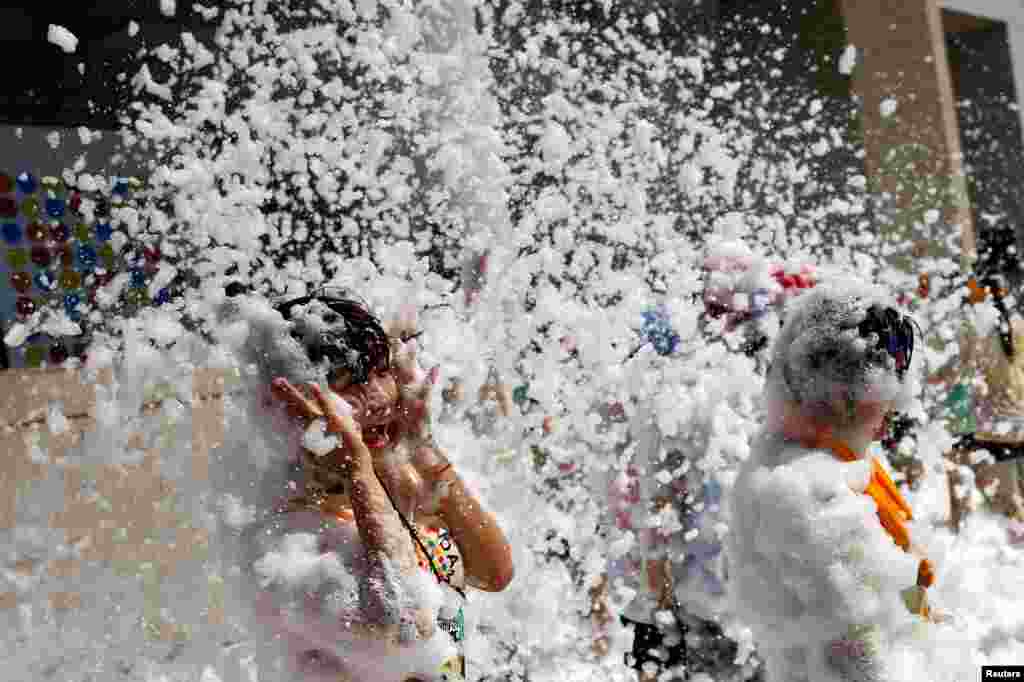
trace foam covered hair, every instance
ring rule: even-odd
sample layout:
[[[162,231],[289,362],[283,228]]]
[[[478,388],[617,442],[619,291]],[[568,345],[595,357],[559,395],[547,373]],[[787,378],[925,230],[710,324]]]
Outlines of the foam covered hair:
[[[236,350],[245,362],[256,365],[261,380],[267,383],[277,377],[284,377],[294,384],[312,382],[321,383],[332,378],[329,373],[337,368],[350,370],[354,383],[363,383],[373,369],[388,369],[390,362],[390,343],[386,332],[377,318],[357,299],[334,293],[327,293],[279,302],[272,305],[261,298],[236,295],[230,296],[221,307],[219,316],[222,324],[244,324],[245,340],[235,344]]]
[[[306,346],[299,339],[313,332],[300,316],[296,321],[288,321],[264,299],[245,296],[236,296],[227,300],[220,308],[219,317],[222,324],[231,325],[244,325],[242,332],[243,337],[237,340],[235,349],[242,361],[256,366],[259,380],[268,385],[274,378],[283,377],[293,384],[308,383],[321,383],[326,380],[327,366],[312,360]]]
[[[301,431],[294,429],[294,424],[281,409],[270,407],[269,385],[274,378],[283,377],[294,385],[309,383],[326,384],[330,370],[338,365],[335,353],[311,353],[327,339],[331,342],[335,351],[343,349],[345,321],[327,316],[324,305],[314,302],[288,310],[290,319],[286,319],[279,308],[261,297],[229,293],[229,297],[217,309],[224,342],[231,346],[242,364],[255,367],[255,373],[246,373],[247,390],[243,392],[243,399],[256,417],[253,423],[274,450],[288,453],[289,463],[300,464],[313,476],[305,480],[304,485],[330,489],[343,480],[342,475],[325,462],[319,460],[301,446]],[[294,473],[289,465],[289,469],[270,473],[265,484],[266,489],[279,490],[283,485],[283,478],[291,479]]]
[[[908,405],[912,398],[908,372],[901,371],[896,358],[888,352],[875,333],[863,334],[862,327],[873,305],[888,309],[892,305],[881,290],[857,281],[846,280],[817,288],[794,301],[784,326],[775,342],[767,385],[769,399],[795,402],[808,411],[830,414],[835,401],[884,401],[893,403],[896,410]]]

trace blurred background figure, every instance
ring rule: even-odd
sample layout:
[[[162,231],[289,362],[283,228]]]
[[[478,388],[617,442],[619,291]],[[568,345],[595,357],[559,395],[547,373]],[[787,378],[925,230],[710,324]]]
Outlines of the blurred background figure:
[[[1024,323],[1019,312],[1011,309],[1009,293],[1000,278],[989,278],[980,283],[971,277],[966,303],[973,306],[990,302],[999,316],[990,333],[980,333],[967,321],[960,342],[960,354],[930,377],[928,383],[947,386],[946,405],[950,415],[951,431],[957,435],[956,446],[949,456],[952,467],[949,475],[950,481],[951,526],[958,533],[968,513],[982,505],[1010,518],[1016,529],[1024,520],[1024,479],[1020,472],[1024,453]]]

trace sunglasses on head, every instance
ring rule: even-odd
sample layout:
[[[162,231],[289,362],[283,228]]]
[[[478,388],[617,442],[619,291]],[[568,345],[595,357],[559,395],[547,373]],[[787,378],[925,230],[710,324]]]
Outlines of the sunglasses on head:
[[[858,324],[858,332],[861,337],[867,337],[874,333],[878,338],[876,349],[883,350],[895,360],[897,374],[901,379],[911,364],[914,346],[914,328],[915,324],[912,319],[901,314],[891,307],[884,308],[879,305],[872,305],[867,312],[867,316]]]
[[[329,327],[320,332],[317,339],[311,343],[293,330],[292,335],[305,344],[311,360],[316,363],[327,361],[333,366],[329,373],[330,380],[338,380],[347,376],[349,381],[358,384],[365,383],[373,370],[390,370],[390,350],[388,338],[380,322],[361,301],[344,297],[343,290],[334,291],[325,288],[311,295],[289,300],[274,306],[286,320],[291,320],[294,308],[305,306],[315,301],[328,309],[322,318]]]

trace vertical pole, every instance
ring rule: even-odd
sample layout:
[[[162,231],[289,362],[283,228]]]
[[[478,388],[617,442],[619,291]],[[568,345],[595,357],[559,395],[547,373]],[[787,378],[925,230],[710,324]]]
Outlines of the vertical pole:
[[[896,224],[895,239],[913,239],[915,256],[956,256],[943,250],[947,235],[930,233],[920,215],[931,208],[942,211],[939,225],[959,226],[961,237],[961,266],[969,269],[976,257],[975,235],[963,175],[959,132],[946,51],[941,10],[936,0],[842,0],[841,4],[848,30],[848,42],[857,48],[858,62],[853,75],[853,89],[861,100],[867,174],[874,186],[890,197]],[[913,262],[904,260],[902,265],[909,268]]]

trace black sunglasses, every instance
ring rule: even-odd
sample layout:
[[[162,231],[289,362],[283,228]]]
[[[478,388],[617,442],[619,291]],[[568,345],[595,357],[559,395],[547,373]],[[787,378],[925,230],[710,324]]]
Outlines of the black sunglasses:
[[[877,349],[886,351],[895,361],[897,374],[901,380],[911,363],[914,347],[914,330],[916,322],[890,307],[883,308],[879,305],[873,305],[868,309],[867,316],[858,325],[859,336],[864,337],[874,334],[878,335]]]

